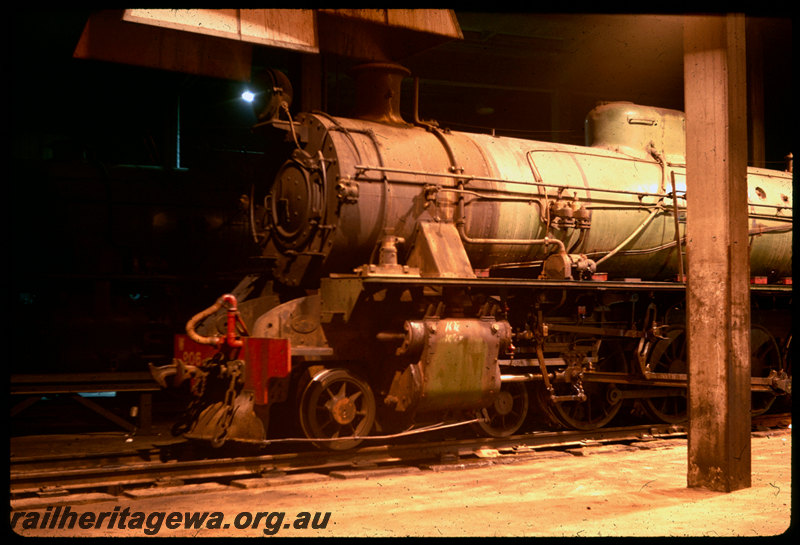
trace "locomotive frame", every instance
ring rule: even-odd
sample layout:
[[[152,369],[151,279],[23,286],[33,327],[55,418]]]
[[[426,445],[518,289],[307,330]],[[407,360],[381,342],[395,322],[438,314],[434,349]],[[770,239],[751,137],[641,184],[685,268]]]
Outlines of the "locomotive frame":
[[[177,341],[175,363],[152,371],[161,385],[188,383],[194,399],[173,432],[220,446],[228,441],[266,445],[274,441],[275,433],[335,449],[351,448],[373,433],[389,437],[438,420],[473,423],[481,434],[508,437],[538,419],[540,424],[588,430],[608,425],[630,399],[656,420],[675,424],[685,420],[687,377],[682,226],[685,220],[682,113],[622,103],[601,106],[586,120],[592,145],[581,147],[444,131],[429,122],[405,123],[398,114],[399,81],[409,73],[400,67],[381,64],[357,70],[362,94],[358,119],[335,118],[319,111],[282,121],[274,112],[289,112],[285,79],[274,77],[272,109],[260,127],[284,129],[296,148],[277,176],[260,208],[251,200],[252,230],[273,270],[246,278],[237,289],[191,320]],[[751,270],[758,281],[752,287],[752,414],[766,412],[777,398],[791,394],[791,199],[787,174],[751,168]]]

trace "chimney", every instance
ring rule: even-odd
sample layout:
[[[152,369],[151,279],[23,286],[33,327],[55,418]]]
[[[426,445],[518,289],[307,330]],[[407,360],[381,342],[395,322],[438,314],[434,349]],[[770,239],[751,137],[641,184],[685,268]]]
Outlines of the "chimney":
[[[356,103],[354,116],[361,119],[391,124],[407,125],[400,115],[400,94],[402,79],[410,75],[410,71],[401,65],[385,62],[376,62],[355,66],[351,72],[355,76],[356,89]]]

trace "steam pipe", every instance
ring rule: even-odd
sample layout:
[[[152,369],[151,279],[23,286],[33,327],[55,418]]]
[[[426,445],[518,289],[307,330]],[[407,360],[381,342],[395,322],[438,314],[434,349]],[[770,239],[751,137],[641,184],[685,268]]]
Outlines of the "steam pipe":
[[[535,245],[539,244],[544,245],[554,244],[558,246],[558,252],[566,255],[566,249],[564,243],[560,239],[547,237],[540,239],[503,239],[481,238],[473,238],[468,236],[464,231],[464,227],[463,223],[458,223],[458,231],[463,241],[472,244],[498,244],[521,245]]]
[[[243,341],[236,336],[236,324],[244,325],[238,311],[236,298],[231,294],[227,294],[222,296],[211,306],[192,317],[186,325],[186,332],[190,339],[199,344],[208,345],[219,346],[224,342],[231,347],[239,347],[243,345]],[[228,305],[227,316],[227,332],[225,336],[216,335],[208,337],[200,335],[196,331],[197,324],[206,318],[212,315],[221,309],[226,304]]]
[[[240,315],[239,315],[236,298],[231,294],[226,294],[221,297],[223,302],[228,304],[227,317],[227,330],[226,341],[229,347],[240,347],[243,345],[243,341],[236,336],[236,324],[240,323],[244,326]]]
[[[559,254],[566,255],[566,249],[564,244],[560,239],[547,237],[540,239],[504,239],[482,238],[473,238],[467,235],[465,230],[466,216],[465,210],[463,188],[463,181],[459,180],[458,217],[455,223],[459,234],[463,242],[474,244],[499,244],[522,245],[536,245],[540,244],[544,245],[553,244],[557,245]]]
[[[661,209],[660,207],[654,207],[647,218],[622,242],[614,249],[596,262],[597,265],[610,258],[616,254],[630,242],[634,238],[644,230],[654,218],[655,216]]]

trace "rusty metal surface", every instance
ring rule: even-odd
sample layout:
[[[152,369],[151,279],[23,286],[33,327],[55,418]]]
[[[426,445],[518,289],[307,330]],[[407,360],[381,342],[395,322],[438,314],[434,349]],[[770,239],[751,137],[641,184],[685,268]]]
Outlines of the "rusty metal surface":
[[[420,222],[415,245],[408,259],[409,265],[419,268],[422,276],[465,278],[473,278],[475,275],[468,257],[455,226],[451,223],[435,222]]]
[[[262,338],[245,338],[242,356],[246,364],[244,388],[253,392],[255,404],[266,404],[272,401],[270,394],[270,379],[287,378],[292,369],[291,360],[290,344],[288,339]]]
[[[256,320],[252,333],[253,337],[288,339],[293,352],[298,347],[309,346],[313,347],[326,346],[327,342],[323,331],[320,325],[321,316],[320,307],[320,297],[318,294],[292,300],[275,307],[264,314]]]
[[[299,215],[308,217],[313,232],[287,241],[281,233],[291,216],[276,214],[276,240],[264,251],[280,260],[275,272],[287,283],[300,284],[313,274],[344,273],[374,260],[373,249],[387,232],[406,241],[398,249],[398,262],[403,263],[416,244],[418,225],[428,223],[458,224],[471,268],[481,269],[504,263],[540,261],[553,249],[540,244],[510,244],[505,241],[542,240],[546,235],[558,240],[570,252],[598,261],[597,271],[616,276],[634,276],[646,280],[675,279],[679,271],[677,242],[685,237],[685,165],[676,151],[680,140],[677,129],[669,131],[651,147],[632,154],[624,139],[615,144],[606,135],[595,148],[436,130],[429,127],[310,115],[300,120],[308,139],[302,161],[294,160],[292,168],[305,169],[308,188],[314,188],[314,197],[293,193]],[[791,277],[792,211],[791,174],[750,168],[749,175],[752,274]],[[659,116],[680,127],[681,112],[667,111]],[[632,120],[647,119],[648,109],[635,107]],[[274,200],[286,202],[287,197],[273,194]],[[347,199],[335,187],[347,188]],[[275,187],[282,188],[287,181],[281,178]],[[615,105],[620,111],[632,105]],[[622,123],[612,116],[608,123]],[[415,259],[414,267],[426,268]],[[655,127],[632,125],[635,129]]]
[[[682,160],[685,154],[685,137],[684,116],[682,112],[674,110],[644,106],[626,102],[614,102],[597,106],[586,117],[586,146],[598,147],[636,157],[648,159],[647,148],[653,143],[655,148],[663,152],[667,161],[674,162]]]
[[[352,71],[356,81],[356,110],[353,116],[383,123],[406,125],[400,113],[400,86],[403,78],[409,76],[410,72],[402,66],[389,63],[372,63],[354,67]]]
[[[409,337],[401,350],[405,354],[421,351],[418,363],[410,365],[395,377],[387,399],[399,411],[412,410],[422,412],[450,409],[473,409],[486,406],[499,394],[501,380],[497,357],[501,346],[510,342],[510,327],[507,323],[490,320],[464,319],[432,319],[408,324],[406,330]]]
[[[232,403],[218,402],[210,405],[204,409],[193,423],[189,431],[184,434],[185,438],[209,441],[214,446],[220,446],[227,441],[235,441],[245,443],[257,443],[265,440],[266,436],[265,426],[255,413],[253,409],[253,398],[252,393],[245,392],[236,396]]]

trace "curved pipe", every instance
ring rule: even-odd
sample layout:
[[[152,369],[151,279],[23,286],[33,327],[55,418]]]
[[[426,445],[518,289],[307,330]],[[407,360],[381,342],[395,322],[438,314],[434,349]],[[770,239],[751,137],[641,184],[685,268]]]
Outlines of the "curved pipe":
[[[621,243],[614,249],[596,262],[596,266],[617,254],[621,250],[634,238],[644,230],[654,218],[657,213],[662,209],[658,206],[653,208],[648,217]]]
[[[238,311],[237,302],[236,298],[231,294],[226,294],[222,296],[211,306],[192,317],[186,325],[186,332],[190,339],[199,344],[218,346],[225,342],[228,346],[235,347],[239,347],[243,345],[243,341],[237,337],[236,328],[237,323],[244,325]],[[200,335],[196,331],[197,324],[218,311],[226,304],[228,305],[227,314],[227,331],[225,336],[216,335],[208,337]]]
[[[279,107],[284,110],[289,120],[289,126],[293,140],[295,144],[298,149],[302,149],[302,148],[298,140],[293,121],[287,102],[282,101]]]
[[[459,167],[452,149],[444,136],[434,124],[430,122],[424,122],[419,117],[419,78],[415,76],[414,81],[413,104],[413,124],[423,128],[432,133],[439,141],[442,145],[448,157],[450,164],[450,172],[457,174],[463,173],[463,168]]]
[[[498,244],[521,245],[534,245],[541,244],[546,246],[553,243],[559,247],[558,252],[566,256],[566,249],[564,244],[560,239],[547,237],[540,239],[505,239],[483,238],[473,238],[468,236],[465,230],[466,218],[463,189],[463,181],[459,180],[458,217],[455,223],[459,234],[463,242],[474,244]]]
[[[645,255],[651,253],[655,253],[670,248],[675,247],[677,244],[676,240],[671,242],[648,248],[644,248],[632,250],[624,250],[620,252],[623,255]],[[764,234],[792,232],[792,227],[790,226],[785,227],[779,226],[773,227],[763,227],[749,230],[749,236],[756,236]],[[593,253],[584,254],[590,257],[603,254],[603,252],[591,252]],[[681,244],[685,244],[686,237],[684,235],[681,239]]]
[[[544,245],[554,244],[558,246],[559,253],[566,253],[566,249],[564,243],[559,239],[546,237],[542,239],[503,239],[481,238],[471,238],[464,232],[464,223],[458,223],[458,232],[464,242],[474,244],[498,244],[521,245],[535,245],[539,244]]]

